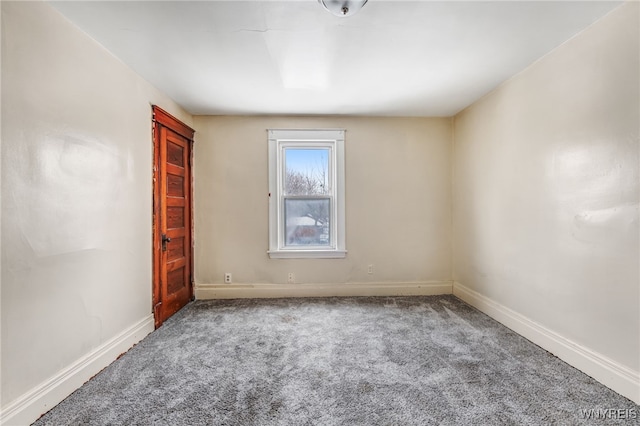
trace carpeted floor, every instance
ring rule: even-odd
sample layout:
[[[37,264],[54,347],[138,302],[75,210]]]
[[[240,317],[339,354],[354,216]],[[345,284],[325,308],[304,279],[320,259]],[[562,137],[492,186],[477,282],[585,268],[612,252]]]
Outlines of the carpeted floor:
[[[640,424],[640,407],[609,389],[451,295],[425,297],[293,299],[209,301],[193,302],[34,424],[39,425],[458,425],[507,425]],[[624,419],[612,419],[611,409],[622,410]]]

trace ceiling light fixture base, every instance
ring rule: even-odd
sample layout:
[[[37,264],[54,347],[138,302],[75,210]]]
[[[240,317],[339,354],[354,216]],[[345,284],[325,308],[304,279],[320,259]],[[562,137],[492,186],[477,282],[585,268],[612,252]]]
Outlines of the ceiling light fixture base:
[[[340,17],[348,17],[353,15],[359,11],[367,2],[369,0],[318,0],[319,3],[328,11],[334,15]]]

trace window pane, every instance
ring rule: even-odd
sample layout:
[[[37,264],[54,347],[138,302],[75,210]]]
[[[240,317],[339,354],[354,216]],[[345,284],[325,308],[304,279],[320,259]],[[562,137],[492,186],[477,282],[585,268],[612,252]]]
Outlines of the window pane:
[[[292,246],[311,245],[316,246],[330,246],[330,228],[329,219],[330,203],[330,199],[285,199],[285,208],[284,208],[286,228],[285,233],[285,246]]]
[[[302,148],[285,148],[284,152],[285,160],[285,186],[284,190],[286,195],[324,195],[329,194],[329,148],[310,149]]]

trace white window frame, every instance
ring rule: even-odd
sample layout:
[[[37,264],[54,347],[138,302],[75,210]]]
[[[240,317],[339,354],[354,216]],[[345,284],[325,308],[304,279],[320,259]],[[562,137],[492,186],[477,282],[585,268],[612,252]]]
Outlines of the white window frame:
[[[347,253],[345,245],[345,180],[344,141],[345,129],[268,129],[269,166],[269,247],[268,254],[272,258],[345,258]],[[308,148],[329,148],[329,174],[332,181],[328,184],[331,188],[330,200],[330,246],[286,246],[285,242],[284,193],[284,149],[293,147]]]

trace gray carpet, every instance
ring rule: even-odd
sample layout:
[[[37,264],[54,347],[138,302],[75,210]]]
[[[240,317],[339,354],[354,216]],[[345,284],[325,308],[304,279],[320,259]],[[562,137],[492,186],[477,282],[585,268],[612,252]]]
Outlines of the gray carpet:
[[[640,407],[617,394],[451,295],[426,297],[293,299],[210,301],[194,301],[34,424],[39,425],[386,425],[508,425],[639,424]],[[635,419],[612,419],[611,409],[622,410]]]

